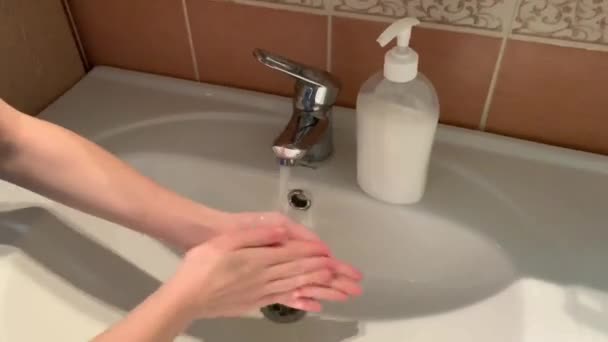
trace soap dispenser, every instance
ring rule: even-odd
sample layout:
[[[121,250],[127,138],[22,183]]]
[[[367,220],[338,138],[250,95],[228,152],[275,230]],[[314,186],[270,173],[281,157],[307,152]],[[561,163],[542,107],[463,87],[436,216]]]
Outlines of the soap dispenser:
[[[419,56],[409,45],[412,27],[420,23],[416,18],[404,18],[393,23],[380,35],[377,41],[383,47],[396,38],[397,44],[385,54],[384,69],[370,77],[362,86],[358,95],[356,107],[357,135],[357,180],[361,189],[370,196],[379,200],[394,204],[412,204],[420,201],[425,191],[431,152],[439,117],[439,104],[435,89],[431,83],[418,69]]]

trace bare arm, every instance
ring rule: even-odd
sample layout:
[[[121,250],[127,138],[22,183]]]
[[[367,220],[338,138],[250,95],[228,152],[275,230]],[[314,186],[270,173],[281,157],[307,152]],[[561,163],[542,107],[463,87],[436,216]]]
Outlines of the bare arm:
[[[51,123],[20,113],[0,100],[0,177],[8,181],[80,210],[109,220],[183,247],[189,247],[206,239],[213,234],[211,228],[221,213],[184,198],[162,187],[140,174],[123,162],[93,143],[69,131]]]
[[[158,185],[100,147],[70,131],[53,124],[18,112],[0,99],[0,178],[16,184],[64,204],[187,249],[202,243],[216,235],[263,225],[286,227],[291,239],[320,241],[316,235],[303,226],[278,213],[229,213],[215,210],[194,202]],[[355,285],[361,278],[360,273],[345,263],[339,261],[337,271],[349,285]]]
[[[172,341],[187,328],[196,317],[196,313],[192,311],[191,305],[188,303],[193,300],[180,295],[181,290],[173,288],[175,284],[166,284],[149,297],[123,319],[95,338],[93,342],[112,342],[121,341],[144,342],[167,342]]]
[[[307,310],[316,310],[319,300],[339,301],[360,293],[360,274],[350,266],[327,256],[327,250],[315,235],[281,215],[256,213],[229,214],[211,209],[182,197],[158,185],[93,143],[63,128],[18,112],[0,100],[0,177],[65,204],[185,248],[193,247],[220,233],[265,234],[263,229],[238,229],[262,226],[285,228],[286,236],[292,243],[286,252],[266,251],[262,259],[252,255],[241,255],[219,268],[209,268],[225,258],[203,253],[187,262],[190,267],[179,280],[166,284],[119,323],[97,338],[95,342],[118,341],[155,342],[170,341],[200,315],[192,312],[192,298],[201,297],[201,289],[206,288],[204,298],[196,308],[205,311],[234,309],[235,305],[245,305],[249,309],[277,302]],[[256,272],[233,276],[236,264],[261,261],[255,268],[243,267]],[[260,285],[269,279],[280,284],[282,293],[269,293],[261,290],[276,291],[277,284],[267,287]],[[274,246],[278,241],[271,240],[255,241],[257,246]],[[238,240],[238,236],[222,234],[226,243]],[[217,293],[211,293],[213,280],[217,280]],[[192,284],[189,291],[177,284]],[[217,277],[218,273],[226,272],[227,278]],[[249,254],[252,249],[248,245],[243,247]],[[210,248],[214,254],[219,248]],[[227,287],[233,291],[227,296]],[[271,273],[260,272],[267,269]]]

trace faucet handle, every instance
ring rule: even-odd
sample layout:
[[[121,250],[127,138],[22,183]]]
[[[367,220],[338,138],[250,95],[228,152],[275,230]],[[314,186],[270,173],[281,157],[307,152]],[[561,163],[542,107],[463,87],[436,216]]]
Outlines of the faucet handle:
[[[326,71],[295,62],[284,57],[276,55],[261,49],[254,49],[253,53],[259,62],[271,68],[287,74],[293,77],[297,80],[296,85],[296,95],[295,104],[298,109],[309,111],[317,111],[321,107],[332,106],[335,102],[340,89],[340,82],[333,75]]]

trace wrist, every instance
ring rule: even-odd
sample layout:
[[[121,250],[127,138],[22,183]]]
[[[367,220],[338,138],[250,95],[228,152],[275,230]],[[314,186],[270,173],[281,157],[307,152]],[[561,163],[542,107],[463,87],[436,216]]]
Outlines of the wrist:
[[[174,198],[165,202],[170,204],[155,209],[145,214],[137,215],[130,215],[138,220],[129,226],[140,231],[145,232],[169,244],[182,249],[187,250],[210,239],[219,234],[218,226],[218,222],[221,222],[222,212],[183,198],[171,196]]]
[[[221,234],[221,226],[227,214],[219,210],[218,210],[201,205],[194,202],[192,208],[183,212],[180,216],[180,223],[175,225],[176,228],[182,230],[176,234],[180,240],[179,242],[181,246],[188,249],[200,244],[216,236]]]
[[[178,324],[182,325],[185,328],[198,318],[199,314],[195,299],[195,293],[188,288],[185,283],[183,283],[174,277],[170,280],[161,286],[155,295],[159,298],[159,301],[164,302],[166,311],[172,315]]]
[[[194,320],[206,318],[215,318],[209,314],[210,294],[206,286],[201,286],[201,281],[193,281],[194,274],[186,270],[179,269],[173,277],[163,284],[160,290],[164,294],[162,295],[172,299],[176,314],[189,319],[189,324]]]

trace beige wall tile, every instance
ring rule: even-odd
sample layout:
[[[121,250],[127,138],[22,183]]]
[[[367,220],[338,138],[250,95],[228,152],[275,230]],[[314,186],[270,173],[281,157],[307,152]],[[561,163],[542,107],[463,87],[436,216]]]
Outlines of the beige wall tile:
[[[478,128],[500,46],[500,39],[470,34],[430,29],[418,28],[413,32],[412,45],[420,55],[420,69],[433,83],[437,90],[441,106],[441,122],[472,128]],[[387,24],[346,18],[333,18],[333,54],[332,70],[343,82],[344,87],[340,99],[341,105],[354,106],[360,85],[375,72],[382,69],[385,49],[381,49],[375,40]]]
[[[283,74],[268,68],[256,61],[252,54],[254,48],[262,48],[302,63],[325,69],[327,52],[327,20],[325,16],[234,4],[234,3],[203,0],[188,0],[188,6],[193,38],[202,81],[285,95],[293,94],[294,80]]]
[[[106,65],[188,79],[195,79],[196,77],[192,60],[182,2],[178,0],[69,0],[70,7],[89,62],[93,65]]]
[[[494,31],[502,31],[506,22],[511,20],[515,0],[408,0],[331,0],[333,9],[338,12],[345,12],[377,16],[396,18],[407,16],[414,16],[423,21],[450,25],[471,27]]]
[[[608,154],[608,97],[606,93],[606,83],[608,79],[608,53],[518,41],[509,41],[507,47],[488,121],[488,131],[578,149]]]
[[[6,0],[0,2],[0,96],[18,109],[31,114],[36,114],[53,101],[81,78],[84,73],[82,63],[60,0],[42,0],[36,1]]]
[[[562,40],[601,44],[608,45],[608,0],[522,0],[517,12],[512,33],[523,35],[554,38]]]

